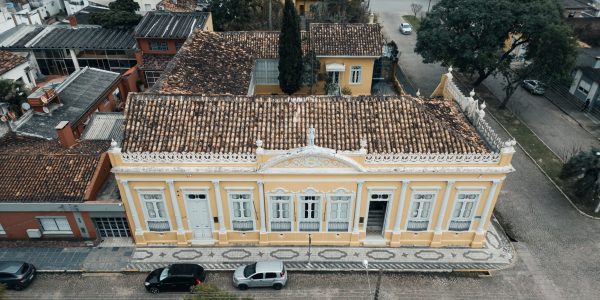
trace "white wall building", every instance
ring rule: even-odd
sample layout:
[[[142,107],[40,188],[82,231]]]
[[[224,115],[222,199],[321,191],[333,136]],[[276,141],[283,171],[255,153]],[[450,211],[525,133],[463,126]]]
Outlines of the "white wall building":
[[[27,25],[42,25],[44,16],[46,15],[46,11],[43,7],[39,8],[31,9],[29,5],[24,5],[22,10],[15,12],[9,11],[7,7],[0,7],[0,33],[4,32],[18,25],[24,24]]]
[[[76,13],[86,7],[90,5],[89,1],[87,0],[62,0],[64,6],[66,10],[67,15],[72,15]]]

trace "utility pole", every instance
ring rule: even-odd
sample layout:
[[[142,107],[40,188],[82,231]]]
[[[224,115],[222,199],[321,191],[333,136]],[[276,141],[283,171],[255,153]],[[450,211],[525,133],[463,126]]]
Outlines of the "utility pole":
[[[272,0],[269,0],[269,29],[271,32],[272,28]]]

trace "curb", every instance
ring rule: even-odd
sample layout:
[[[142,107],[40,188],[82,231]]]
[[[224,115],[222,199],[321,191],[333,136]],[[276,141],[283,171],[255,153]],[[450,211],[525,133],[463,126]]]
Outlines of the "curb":
[[[573,208],[575,208],[578,213],[588,218],[596,220],[600,220],[600,217],[595,217],[588,214],[579,209],[573,202],[563,191],[547,173],[543,169],[527,151],[522,147],[520,143],[516,143],[519,147],[536,166],[552,184],[562,195],[566,198]],[[489,114],[498,124],[510,137],[514,139],[514,138],[508,131],[496,118],[492,113]],[[542,143],[553,153],[555,153],[551,149],[547,147],[543,140]],[[533,135],[541,141],[537,135],[532,131]],[[518,120],[524,124],[520,119]]]
[[[503,270],[513,266],[514,263],[509,263],[507,267],[495,269],[385,269],[369,268],[368,271],[381,271],[391,273],[455,273],[483,273]],[[36,270],[37,273],[52,274],[91,274],[114,273],[126,274],[141,273],[147,273],[148,271],[133,269],[123,270],[68,270],[48,269],[50,270]],[[337,272],[342,272],[346,273],[351,272],[361,272],[366,270],[363,268],[352,268],[346,269],[338,268],[324,269],[294,268],[287,268],[287,270],[295,272],[316,272],[320,273]],[[218,269],[210,269],[205,271],[212,272],[231,272],[235,269],[228,269],[220,268]]]

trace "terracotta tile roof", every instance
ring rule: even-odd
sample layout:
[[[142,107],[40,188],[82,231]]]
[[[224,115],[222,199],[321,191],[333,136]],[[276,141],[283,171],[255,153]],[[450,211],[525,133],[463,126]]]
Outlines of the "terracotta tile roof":
[[[218,32],[221,36],[230,42],[241,46],[247,49],[252,54],[254,58],[261,59],[278,59],[278,54],[279,32],[273,31],[228,31],[226,32]],[[308,36],[307,32],[301,32],[302,38],[302,47],[304,53],[308,52]]]
[[[196,0],[178,0],[176,5],[174,2],[173,4],[173,0],[161,0],[157,5],[158,8],[164,10],[172,12],[194,12],[195,10],[196,4]]]
[[[243,95],[247,94],[250,83],[254,60],[248,51],[238,45],[228,42],[217,33],[203,31],[197,28],[192,36],[187,40],[167,67],[160,79],[152,88],[153,92],[184,94],[224,94]]]
[[[26,62],[27,61],[25,57],[9,52],[5,51],[0,51],[0,75],[6,73],[16,67]]]
[[[305,146],[307,129],[314,126],[316,132],[316,145],[339,150],[359,150],[361,137],[368,141],[367,151],[375,153],[478,153],[489,152],[481,138],[453,103],[438,99],[423,100],[410,97],[314,97],[224,96],[133,94],[128,101],[125,113],[126,119],[123,147],[123,152],[195,152],[224,153],[252,153],[256,150],[255,141],[261,139],[265,149],[285,150]]]
[[[68,149],[63,147],[55,140],[50,140],[8,134],[0,139],[0,172],[2,176],[0,183],[0,202],[83,202],[85,191],[96,169],[101,154],[109,148],[110,141],[83,141]]]
[[[148,54],[143,54],[142,63],[139,67],[140,70],[163,70],[167,67],[169,62],[173,59],[174,55],[168,55]]]
[[[326,56],[382,56],[383,48],[384,43],[380,25],[378,24],[363,24],[317,23],[311,23],[309,27],[310,39],[311,47],[317,55]]]
[[[383,53],[383,37],[381,33],[381,27],[377,24],[346,24],[328,23],[326,24],[311,24],[308,32],[301,32],[303,53],[307,53],[311,48],[318,56],[381,56]],[[231,42],[242,46],[249,50],[252,55],[256,58],[265,59],[274,59],[278,58],[278,52],[279,32],[275,31],[229,31],[218,33],[224,38]]]

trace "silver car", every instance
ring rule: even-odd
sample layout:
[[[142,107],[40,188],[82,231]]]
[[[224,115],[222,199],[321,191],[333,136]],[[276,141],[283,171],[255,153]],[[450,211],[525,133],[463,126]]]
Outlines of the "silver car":
[[[402,34],[409,35],[412,33],[412,28],[410,24],[408,23],[401,23],[400,26],[400,31]]]
[[[237,268],[233,275],[233,285],[241,290],[245,290],[251,287],[272,287],[277,290],[278,290],[285,286],[288,279],[285,267],[281,261],[266,261],[264,262],[258,262]]]

